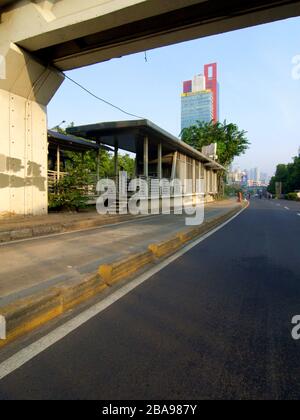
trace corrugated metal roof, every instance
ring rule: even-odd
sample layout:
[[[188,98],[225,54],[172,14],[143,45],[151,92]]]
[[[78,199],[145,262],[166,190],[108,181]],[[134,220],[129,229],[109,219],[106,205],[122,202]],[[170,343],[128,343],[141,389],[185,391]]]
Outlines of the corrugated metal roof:
[[[182,141],[178,138],[169,133],[148,120],[134,120],[130,121],[107,122],[83,126],[73,127],[66,130],[69,134],[84,138],[96,139],[109,146],[114,146],[117,139],[119,148],[136,154],[136,140],[142,135],[147,135],[152,139],[156,139],[163,142],[165,146],[169,146],[171,150],[177,150],[187,155],[205,163],[217,170],[224,170],[225,168],[218,163],[208,157]]]
[[[82,151],[93,150],[98,150],[100,145],[95,142],[89,141],[72,136],[65,135],[58,132],[52,130],[48,130],[48,138],[51,143],[58,144],[66,150]],[[101,145],[100,148],[104,150],[111,151],[112,149]]]

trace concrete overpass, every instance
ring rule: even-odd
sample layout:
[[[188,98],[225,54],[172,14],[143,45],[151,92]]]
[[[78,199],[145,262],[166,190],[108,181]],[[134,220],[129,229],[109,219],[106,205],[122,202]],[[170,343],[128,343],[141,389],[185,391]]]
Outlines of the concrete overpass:
[[[300,1],[292,0],[228,0],[223,4],[210,0],[87,0],[18,0],[0,0],[0,79],[0,131],[1,135],[0,152],[0,213],[9,212],[24,214],[38,214],[47,213],[47,105],[63,81],[62,71],[76,68],[132,53],[197,38],[300,15]]]

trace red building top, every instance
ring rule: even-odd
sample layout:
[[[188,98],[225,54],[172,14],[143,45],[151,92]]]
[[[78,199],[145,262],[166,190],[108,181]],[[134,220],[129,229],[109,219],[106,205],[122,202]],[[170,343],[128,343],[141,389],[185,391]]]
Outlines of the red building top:
[[[204,73],[206,80],[206,88],[212,91],[213,95],[213,122],[217,122],[219,118],[218,113],[218,88],[217,67],[217,63],[212,63],[214,64],[208,64],[204,66]]]
[[[192,91],[192,80],[187,81],[183,82],[183,93],[191,93]]]

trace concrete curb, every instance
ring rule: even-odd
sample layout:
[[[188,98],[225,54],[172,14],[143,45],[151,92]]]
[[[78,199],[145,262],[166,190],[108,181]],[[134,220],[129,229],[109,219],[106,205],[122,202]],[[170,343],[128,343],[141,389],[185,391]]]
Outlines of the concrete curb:
[[[129,277],[154,261],[153,254],[149,251],[141,253],[128,256],[110,264],[101,265],[98,270],[98,274],[104,281],[108,286],[111,286],[119,281]]]
[[[151,264],[159,263],[163,259],[173,254],[185,245],[200,236],[207,233],[231,218],[242,209],[238,206],[221,217],[216,217],[200,226],[179,233],[174,237],[163,242],[149,245],[147,251],[125,257],[110,264],[105,264],[100,266],[97,273],[76,282],[72,281],[52,288],[24,299],[19,300],[7,306],[0,309],[0,348],[31,331],[43,325],[62,314],[82,303],[98,295],[102,292],[118,282],[129,278]]]
[[[65,284],[51,288],[47,290],[24,299],[19,300],[3,308],[0,308],[0,341],[0,348],[31,331],[43,325],[62,314],[73,308],[79,304],[86,301],[104,291],[108,286],[99,275],[95,274],[82,280],[75,282],[69,282]]]
[[[148,248],[150,252],[152,252],[155,257],[159,259],[160,258],[166,257],[174,253],[180,248],[182,247],[182,243],[181,239],[177,236],[175,236],[175,237],[160,243],[151,244]]]
[[[64,233],[75,231],[83,231],[90,228],[103,226],[115,224],[131,220],[135,217],[131,215],[127,216],[120,216],[116,215],[106,219],[102,219],[99,215],[99,219],[91,220],[86,220],[74,221],[66,223],[57,223],[41,225],[13,230],[4,231],[0,231],[0,243],[7,243],[21,240],[34,238],[46,236],[55,234]]]

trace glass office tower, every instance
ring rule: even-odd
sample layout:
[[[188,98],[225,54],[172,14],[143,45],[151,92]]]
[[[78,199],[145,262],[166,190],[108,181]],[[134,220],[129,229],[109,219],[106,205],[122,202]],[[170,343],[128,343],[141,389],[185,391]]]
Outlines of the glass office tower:
[[[213,95],[212,91],[206,91],[186,93],[182,94],[181,102],[182,112],[181,128],[184,129],[196,124],[197,121],[206,122],[210,122],[213,118]]]

